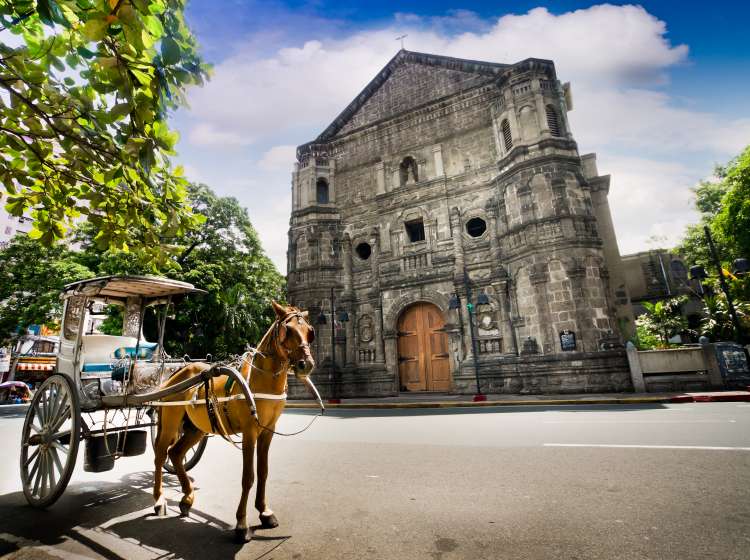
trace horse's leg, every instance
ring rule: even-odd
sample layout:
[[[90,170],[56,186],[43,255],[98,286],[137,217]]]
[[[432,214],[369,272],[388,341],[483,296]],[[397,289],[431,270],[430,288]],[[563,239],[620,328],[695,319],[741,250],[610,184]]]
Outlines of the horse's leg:
[[[235,540],[242,543],[249,542],[252,538],[252,530],[248,527],[247,520],[247,504],[249,493],[252,487],[254,475],[253,468],[253,459],[256,435],[251,430],[244,430],[243,435],[242,449],[243,455],[242,492],[240,502],[236,514],[237,524],[235,530]]]
[[[257,466],[258,476],[255,506],[260,515],[260,521],[263,528],[274,528],[278,526],[278,521],[272,510],[267,506],[266,495],[266,483],[269,470],[268,460],[269,450],[273,435],[271,431],[262,430],[258,437],[257,454]]]
[[[154,476],[154,483],[153,494],[155,502],[154,509],[155,513],[160,516],[166,515],[166,500],[163,494],[162,480],[163,476],[163,466],[166,461],[169,448],[175,443],[178,433],[178,429],[185,410],[164,410],[171,407],[164,407],[159,411],[158,418],[157,435],[154,450],[155,457],[154,462],[155,467]]]
[[[171,462],[174,467],[182,488],[183,497],[179,505],[182,516],[188,516],[194,501],[194,489],[192,483],[184,467],[184,458],[188,450],[205,436],[203,432],[190,424],[185,427],[185,432],[175,445],[169,450],[168,454]]]

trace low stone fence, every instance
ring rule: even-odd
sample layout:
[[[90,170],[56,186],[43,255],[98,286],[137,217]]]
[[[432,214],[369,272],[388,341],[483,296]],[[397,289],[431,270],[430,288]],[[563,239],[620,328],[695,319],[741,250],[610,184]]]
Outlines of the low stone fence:
[[[727,348],[728,343],[706,344],[661,350],[638,351],[630,341],[627,346],[627,354],[633,385],[635,392],[696,391],[731,388],[731,381],[743,379],[741,372],[738,377],[736,372],[728,370],[723,357],[736,350]],[[743,369],[747,369],[746,359]],[[743,368],[742,363],[737,366]]]

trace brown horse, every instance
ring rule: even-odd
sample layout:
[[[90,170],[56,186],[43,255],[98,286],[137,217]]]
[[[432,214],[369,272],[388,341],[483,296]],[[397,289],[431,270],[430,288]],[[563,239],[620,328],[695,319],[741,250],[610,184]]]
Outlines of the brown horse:
[[[219,403],[215,411],[216,419],[212,422],[205,403],[205,388],[198,386],[169,396],[163,401],[190,401],[197,394],[197,403],[160,407],[155,452],[154,492],[155,512],[159,515],[166,515],[166,501],[162,492],[162,469],[168,455],[174,467],[184,494],[180,504],[181,515],[187,516],[194,501],[194,490],[183,464],[186,452],[209,433],[230,434],[242,434],[243,469],[242,478],[242,494],[236,514],[235,538],[241,542],[248,542],[253,536],[247,522],[247,499],[254,480],[253,457],[257,442],[257,459],[258,479],[255,506],[259,513],[262,527],[271,528],[278,526],[278,521],[267,503],[265,490],[268,473],[268,453],[276,423],[284,408],[288,371],[293,370],[297,378],[304,381],[315,366],[310,351],[310,344],[314,338],[314,329],[308,322],[308,313],[293,307],[285,307],[273,301],[276,319],[262,340],[253,359],[244,356],[240,370],[255,395],[258,418],[251,416],[246,400],[232,400]],[[165,383],[165,388],[198,375],[210,366],[204,363],[193,363],[180,370]],[[218,398],[240,394],[239,383],[234,383],[227,392],[228,375],[213,378],[213,392]]]

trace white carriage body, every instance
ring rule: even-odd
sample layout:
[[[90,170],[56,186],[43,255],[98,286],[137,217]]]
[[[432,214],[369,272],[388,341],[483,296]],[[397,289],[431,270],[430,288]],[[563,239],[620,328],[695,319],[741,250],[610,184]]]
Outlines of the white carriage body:
[[[163,347],[165,320],[159,321],[159,341],[148,342],[143,335],[144,314],[148,307],[170,303],[173,296],[202,291],[187,283],[169,279],[144,276],[110,276],[81,281],[67,285],[63,293],[64,309],[56,371],[71,379],[79,395],[82,410],[94,410],[103,407],[103,399],[148,392],[158,386],[186,362],[182,359],[173,359],[166,354]],[[109,305],[121,306],[123,310],[123,327],[121,336],[93,333],[95,317],[104,313],[99,309]]]

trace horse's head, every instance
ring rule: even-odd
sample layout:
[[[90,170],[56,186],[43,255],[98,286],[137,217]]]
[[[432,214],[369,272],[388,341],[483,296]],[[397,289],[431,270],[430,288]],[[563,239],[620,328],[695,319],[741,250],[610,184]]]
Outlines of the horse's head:
[[[308,313],[292,306],[286,307],[272,300],[272,305],[277,316],[276,346],[281,358],[288,361],[298,379],[304,380],[311,372],[315,365],[310,349],[310,344],[314,341],[315,333],[313,326],[308,322]]]

